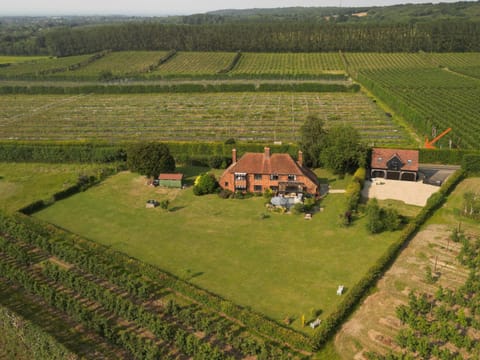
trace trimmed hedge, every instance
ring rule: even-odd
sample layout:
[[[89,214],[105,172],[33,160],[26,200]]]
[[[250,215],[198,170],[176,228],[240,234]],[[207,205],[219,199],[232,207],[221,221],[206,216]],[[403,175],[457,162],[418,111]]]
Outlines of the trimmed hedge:
[[[464,150],[452,149],[454,150],[446,149],[419,149],[419,159],[420,163],[435,163],[453,165],[461,165],[463,162],[463,158],[467,155],[475,154],[480,157],[480,151],[476,150]]]
[[[347,186],[345,194],[346,198],[346,211],[348,212],[357,210],[357,208],[361,198],[361,190],[365,181],[366,175],[366,168],[358,168],[354,174],[351,182]]]
[[[5,162],[37,162],[60,163],[107,163],[125,161],[126,157],[126,153],[121,146],[94,142],[87,143],[79,142],[32,142],[10,141],[4,141],[0,143],[0,161]]]
[[[480,154],[467,154],[463,157],[462,162],[462,169],[470,173],[479,173],[480,171]]]
[[[28,94],[32,95],[43,94],[65,95],[80,94],[121,94],[144,93],[208,93],[231,92],[275,92],[279,91],[284,92],[359,92],[359,87],[357,84],[349,85],[309,82],[310,83],[281,83],[277,84],[269,83],[262,83],[258,85],[253,83],[231,83],[211,84],[197,83],[161,84],[100,84],[88,85],[68,86],[26,85],[28,86],[14,85],[0,86],[0,94]]]
[[[355,284],[347,293],[335,311],[330,314],[322,323],[319,328],[312,337],[312,348],[316,351],[320,349],[334,334],[336,330],[351,313],[360,300],[365,296],[371,287],[375,284],[394,261],[401,250],[408,241],[412,239],[421,226],[444,202],[448,195],[465,176],[465,171],[459,170],[448,178],[437,193],[433,194],[428,200],[426,205],[413,221],[404,228],[400,236],[387,250],[367,272],[360,281]]]
[[[15,141],[0,141],[0,162],[36,162],[59,163],[103,163],[122,162],[126,160],[126,149],[131,142],[126,142],[111,144],[100,142],[57,142],[53,141],[39,142]],[[205,166],[218,161],[218,156],[227,162],[231,161],[232,149],[236,148],[239,155],[248,152],[263,152],[266,144],[258,143],[227,144],[220,142],[165,142],[169,148],[171,153],[179,163],[192,164],[197,163]],[[288,153],[294,157],[298,153],[298,146],[291,144],[269,145],[273,153]]]

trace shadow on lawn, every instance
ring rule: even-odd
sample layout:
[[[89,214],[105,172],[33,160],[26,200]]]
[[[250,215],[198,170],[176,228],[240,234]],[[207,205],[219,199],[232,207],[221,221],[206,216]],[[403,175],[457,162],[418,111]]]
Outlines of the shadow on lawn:
[[[186,207],[184,206],[175,206],[171,208],[170,207],[169,212],[176,212],[183,209],[184,208]]]

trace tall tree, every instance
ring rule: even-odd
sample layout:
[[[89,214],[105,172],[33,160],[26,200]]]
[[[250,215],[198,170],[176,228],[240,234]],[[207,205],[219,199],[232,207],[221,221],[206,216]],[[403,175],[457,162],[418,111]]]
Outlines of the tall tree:
[[[323,165],[328,168],[339,174],[352,173],[360,166],[364,166],[364,160],[366,152],[365,148],[360,141],[360,135],[358,131],[351,126],[346,125],[342,125],[330,128],[325,138],[324,146],[320,154],[320,160]]]
[[[306,165],[312,167],[318,167],[320,164],[320,155],[325,144],[326,136],[326,132],[323,121],[315,115],[308,115],[305,122],[300,129],[300,147],[304,155],[304,160]]]
[[[171,172],[175,170],[175,161],[166,144],[150,142],[151,143],[137,143],[132,145],[127,148],[127,165],[130,170],[149,177],[158,177],[161,172]]]

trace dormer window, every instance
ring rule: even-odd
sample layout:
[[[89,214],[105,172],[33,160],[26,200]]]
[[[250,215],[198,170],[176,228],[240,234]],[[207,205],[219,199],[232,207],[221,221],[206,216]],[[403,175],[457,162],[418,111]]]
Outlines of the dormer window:
[[[290,174],[288,176],[288,181],[295,181],[296,179],[296,175]]]
[[[271,174],[270,176],[270,180],[278,180],[278,174]]]

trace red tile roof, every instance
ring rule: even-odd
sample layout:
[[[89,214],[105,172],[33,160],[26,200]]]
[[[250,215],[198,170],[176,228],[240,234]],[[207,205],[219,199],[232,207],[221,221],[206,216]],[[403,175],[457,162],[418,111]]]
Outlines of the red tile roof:
[[[179,173],[178,174],[176,173],[174,174],[164,173],[159,175],[159,180],[182,180],[183,178],[183,174]]]
[[[401,161],[403,165],[401,170],[406,171],[418,171],[419,165],[419,154],[418,150],[407,150],[393,149],[373,148],[372,152],[371,165],[371,169],[387,169],[387,162],[395,156],[397,156]]]
[[[288,154],[274,154],[268,155],[265,153],[245,153],[238,161],[227,168],[226,172],[231,173],[263,174],[303,175],[308,177],[317,184],[318,181],[314,173],[308,169],[302,167]]]

